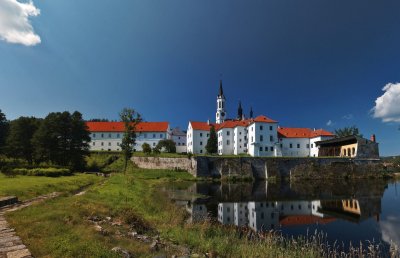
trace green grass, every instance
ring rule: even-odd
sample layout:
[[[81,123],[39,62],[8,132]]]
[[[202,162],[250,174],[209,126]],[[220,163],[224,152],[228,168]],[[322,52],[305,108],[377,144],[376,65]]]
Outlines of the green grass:
[[[114,234],[117,230],[121,232],[128,231],[127,227],[108,227],[110,234],[103,235],[95,231],[91,223],[87,221],[87,217],[95,215],[102,217],[110,216],[115,220],[122,220],[126,225],[134,223],[134,230],[140,230],[149,235],[154,235],[158,232],[162,238],[180,245],[188,246],[198,253],[210,252],[221,257],[309,257],[332,256],[321,251],[323,244],[320,236],[315,235],[313,240],[302,239],[288,240],[276,235],[267,234],[263,240],[249,240],[245,237],[240,237],[237,228],[224,226],[217,223],[208,222],[193,224],[186,224],[187,214],[183,209],[177,206],[169,200],[166,193],[162,190],[165,184],[183,184],[192,178],[188,173],[163,170],[132,169],[126,174],[115,174],[103,184],[95,185],[82,196],[65,196],[15,212],[7,214],[7,219],[16,229],[18,234],[29,247],[35,257],[113,257],[111,250],[114,246],[119,246],[131,251],[135,257],[154,257],[157,252],[151,252],[148,245],[123,237]],[[173,250],[162,251],[169,256],[177,253]]]
[[[0,172],[0,196],[17,196],[21,200],[31,199],[40,195],[47,194],[53,192],[69,192],[74,191],[84,186],[98,182],[102,179],[93,175],[82,174],[78,174],[71,176],[53,178],[49,177],[20,176],[12,177],[7,177]]]

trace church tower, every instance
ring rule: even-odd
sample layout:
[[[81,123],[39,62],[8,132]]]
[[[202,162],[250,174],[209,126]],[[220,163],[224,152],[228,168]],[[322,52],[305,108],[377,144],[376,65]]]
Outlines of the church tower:
[[[242,120],[244,119],[242,106],[241,105],[241,101],[239,101],[238,112],[237,118],[238,120]]]
[[[226,99],[223,93],[222,80],[220,80],[219,93],[217,97],[217,104],[216,119],[216,123],[219,124],[223,123],[226,117],[225,104]]]

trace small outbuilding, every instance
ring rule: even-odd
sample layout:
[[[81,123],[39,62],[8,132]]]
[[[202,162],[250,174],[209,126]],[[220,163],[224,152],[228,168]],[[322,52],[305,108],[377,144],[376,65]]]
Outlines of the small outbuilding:
[[[375,135],[372,135],[370,140],[360,137],[354,135],[350,136],[347,136],[316,142],[316,145],[319,147],[318,154],[319,157],[324,156],[343,157],[360,158],[368,158],[375,159],[379,158],[379,149],[378,144],[375,139]]]

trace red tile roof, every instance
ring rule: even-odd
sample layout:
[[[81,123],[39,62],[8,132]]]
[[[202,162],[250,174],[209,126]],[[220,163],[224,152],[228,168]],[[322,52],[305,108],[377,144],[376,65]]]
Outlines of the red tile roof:
[[[198,130],[209,131],[212,125],[214,125],[216,131],[217,129],[218,131],[219,125],[217,124],[205,122],[201,122],[191,121],[188,123],[190,123],[193,129],[194,130]]]
[[[87,127],[90,132],[122,132],[125,130],[123,122],[86,122]],[[141,122],[136,125],[136,131],[139,132],[166,132],[168,129],[169,123],[167,122]]]
[[[277,123],[277,121],[271,119],[265,116],[261,115],[259,116],[257,116],[254,120],[254,122],[258,122],[273,123]]]
[[[278,128],[278,136],[282,138],[312,138],[320,136],[333,136],[335,135],[331,133],[322,129],[315,130],[315,131],[309,128],[285,128],[282,127]]]
[[[312,215],[290,215],[288,216],[284,216],[280,218],[280,224],[284,226],[304,225],[313,224],[317,224],[315,223],[322,224],[327,224],[332,222],[336,220],[335,218],[323,218]]]
[[[206,122],[200,122],[190,121],[191,125],[194,130],[198,130],[209,131],[212,124],[213,125],[214,125],[216,131],[217,131],[224,128],[234,128],[238,126],[241,126],[246,127],[255,122],[273,123],[277,123],[277,121],[271,119],[265,116],[259,116],[253,119],[237,120],[227,120],[220,124],[211,123],[209,124]]]

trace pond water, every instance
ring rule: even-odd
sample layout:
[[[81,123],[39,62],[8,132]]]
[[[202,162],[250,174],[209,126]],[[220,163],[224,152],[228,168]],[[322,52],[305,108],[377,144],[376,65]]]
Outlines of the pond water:
[[[313,234],[316,230],[327,235],[327,240],[331,245],[336,241],[347,249],[350,243],[358,246],[360,242],[365,244],[369,241],[382,244],[386,250],[391,242],[400,246],[400,181],[374,180],[340,181],[318,181],[269,183],[264,181],[259,181],[247,183],[211,183],[200,182],[183,185],[173,184],[165,187],[170,197],[178,204],[184,206],[190,215],[189,222],[199,222],[205,220],[214,220],[222,224],[248,227],[255,231],[263,231],[276,230],[289,237]]]

